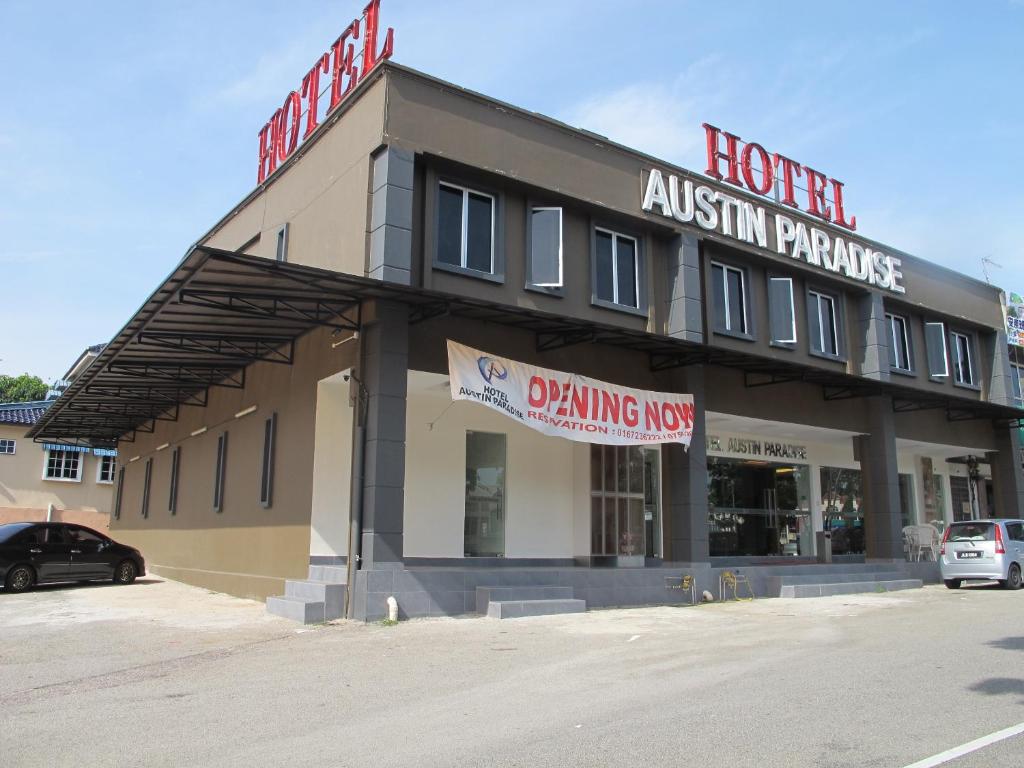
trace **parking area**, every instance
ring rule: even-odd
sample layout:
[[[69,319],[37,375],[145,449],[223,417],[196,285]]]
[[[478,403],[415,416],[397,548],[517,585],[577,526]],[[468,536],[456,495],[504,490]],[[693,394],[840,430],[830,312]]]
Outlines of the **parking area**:
[[[902,593],[707,605],[694,608],[645,608],[505,621],[480,618],[415,620],[390,627],[342,622],[308,629],[266,614],[262,605],[147,576],[131,586],[46,587],[20,596],[0,593],[0,707],[4,720],[5,765],[80,765],[81,756],[67,744],[88,745],[89,762],[120,765],[623,765],[904,766],[1024,720],[1024,632],[1019,621],[1024,595],[983,587],[952,592],[938,586]],[[1024,736],[985,747],[1014,765],[1024,761]],[[953,764],[986,765],[984,749]]]

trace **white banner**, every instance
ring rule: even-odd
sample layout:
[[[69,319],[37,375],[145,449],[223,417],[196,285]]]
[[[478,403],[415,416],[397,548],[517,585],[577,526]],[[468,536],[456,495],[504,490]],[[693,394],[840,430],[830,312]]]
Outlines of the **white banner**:
[[[576,374],[552,370],[498,357],[448,340],[449,375],[452,399],[478,402],[542,433],[582,442],[621,445],[672,443],[691,444],[694,417],[693,395],[655,392],[630,388],[592,379]]]

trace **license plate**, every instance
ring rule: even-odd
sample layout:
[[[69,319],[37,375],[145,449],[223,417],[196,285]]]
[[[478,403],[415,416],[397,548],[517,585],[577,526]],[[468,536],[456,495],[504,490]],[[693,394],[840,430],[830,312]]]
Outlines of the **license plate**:
[[[963,559],[980,558],[982,553],[979,551],[962,551],[957,553],[958,559]]]

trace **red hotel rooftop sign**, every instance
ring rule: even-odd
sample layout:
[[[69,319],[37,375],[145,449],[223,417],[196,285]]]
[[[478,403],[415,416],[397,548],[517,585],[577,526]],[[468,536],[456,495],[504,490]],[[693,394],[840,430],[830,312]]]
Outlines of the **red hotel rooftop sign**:
[[[330,75],[330,99],[324,117],[332,112],[353,90],[356,86],[378,63],[391,57],[393,50],[393,28],[388,28],[382,49],[378,50],[379,16],[380,0],[372,0],[364,9],[361,19],[355,19],[304,76],[300,88],[292,91],[259,132],[259,156],[258,183],[263,183],[270,174],[295,151],[301,141],[307,139],[316,129],[320,120],[320,75]],[[354,41],[362,40],[361,62],[356,58]],[[300,125],[305,113],[305,129]]]
[[[759,195],[766,195],[774,188],[777,178],[782,184],[781,203],[796,208],[800,207],[796,199],[796,178],[803,176],[806,181],[806,212],[852,231],[856,231],[856,216],[851,216],[847,221],[843,201],[843,184],[835,179],[778,153],[770,154],[757,142],[746,143],[740,151],[741,138],[704,122],[707,146],[707,165],[706,174],[718,180],[746,188]],[[827,186],[832,187],[834,210],[826,201]],[[720,172],[724,161],[726,173]],[[757,167],[753,164],[756,156]]]

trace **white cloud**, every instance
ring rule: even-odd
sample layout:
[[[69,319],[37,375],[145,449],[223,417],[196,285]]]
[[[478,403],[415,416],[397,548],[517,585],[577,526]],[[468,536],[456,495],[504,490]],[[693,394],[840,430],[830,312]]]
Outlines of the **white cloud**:
[[[569,108],[560,118],[567,123],[602,135],[636,150],[679,164],[692,166],[701,162],[704,134],[701,124],[710,110],[727,98],[728,78],[720,57],[707,57],[690,65],[670,83],[646,82],[632,84],[588,98]]]

